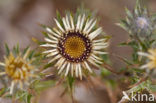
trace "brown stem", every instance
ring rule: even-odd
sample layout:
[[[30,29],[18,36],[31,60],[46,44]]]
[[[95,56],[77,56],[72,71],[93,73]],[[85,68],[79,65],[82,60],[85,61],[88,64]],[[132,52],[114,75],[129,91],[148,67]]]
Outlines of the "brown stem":
[[[71,87],[69,86],[71,96],[72,102],[72,103],[76,103],[75,99],[74,101],[73,90],[73,86]]]
[[[16,103],[16,101],[13,95],[12,99],[12,103]]]
[[[67,91],[68,89],[67,86],[61,94],[60,97],[62,98],[65,94]]]
[[[133,64],[129,62],[124,58],[116,54],[112,53],[110,55],[117,57],[117,58],[125,63],[125,62],[130,65],[134,65]]]
[[[74,99],[73,92],[71,90],[71,93],[72,103],[76,103]]]
[[[133,85],[128,88],[132,88],[139,85],[148,79],[148,76],[144,76],[146,77],[143,77],[140,81]]]
[[[64,78],[63,78],[59,79],[59,80],[56,84],[55,86],[57,86],[61,84],[64,80]]]
[[[117,72],[113,70],[113,68],[108,64],[104,62],[102,65],[104,68],[113,73],[117,75],[120,75],[121,73],[122,72]]]

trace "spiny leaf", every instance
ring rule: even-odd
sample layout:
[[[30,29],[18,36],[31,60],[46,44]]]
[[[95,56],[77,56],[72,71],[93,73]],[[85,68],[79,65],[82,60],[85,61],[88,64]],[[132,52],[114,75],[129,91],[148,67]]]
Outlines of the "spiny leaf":
[[[16,53],[19,54],[19,44],[17,44],[16,49]]]
[[[34,84],[34,89],[37,91],[41,91],[54,85],[56,83],[52,80],[47,80],[49,81],[39,81]]]
[[[123,43],[119,43],[118,46],[128,46],[128,43],[126,42],[121,42]]]
[[[64,27],[61,15],[60,15],[59,11],[56,11],[56,13],[57,19],[61,26],[64,28]]]
[[[42,42],[36,39],[37,38],[32,38],[32,41],[38,44],[38,45],[45,44],[45,42]]]
[[[29,46],[28,46],[24,49],[23,54],[24,55],[26,53],[29,48]]]
[[[156,14],[153,14],[151,17],[152,21],[155,22],[156,22]]]
[[[133,17],[132,13],[126,8],[125,9],[126,13],[128,17],[132,19]]]
[[[151,46],[156,40],[151,40],[150,43]]]
[[[29,59],[33,59],[32,58],[35,53],[34,49],[33,51],[31,51],[28,57]]]
[[[142,73],[146,71],[139,68],[132,68],[132,70],[134,70],[135,72]]]
[[[150,88],[149,88],[152,92],[156,92],[156,85],[150,85]]]
[[[47,26],[43,24],[38,24],[45,29],[47,28]]]
[[[19,44],[17,44],[17,45],[13,47],[13,53],[16,57],[19,53]]]
[[[71,76],[68,76],[68,82],[71,90],[73,88],[73,84],[75,80],[75,78]]]
[[[52,64],[54,63],[47,63],[44,67],[44,69],[46,69],[54,65]]]
[[[10,50],[7,44],[5,44],[5,48],[6,54],[8,57],[10,53]]]
[[[104,68],[102,69],[101,70],[101,76],[104,76],[102,77],[107,76],[111,74],[111,72]]]
[[[30,94],[26,94],[25,98],[25,102],[27,103],[31,103],[31,101],[32,95]]]
[[[45,32],[43,31],[42,33],[45,37],[49,37],[47,32]]]
[[[116,23],[116,25],[122,28],[127,31],[129,31],[129,26],[127,22],[125,21],[127,20],[121,20],[120,23]]]
[[[6,89],[5,88],[1,88],[0,91],[0,96],[1,96],[5,93]]]

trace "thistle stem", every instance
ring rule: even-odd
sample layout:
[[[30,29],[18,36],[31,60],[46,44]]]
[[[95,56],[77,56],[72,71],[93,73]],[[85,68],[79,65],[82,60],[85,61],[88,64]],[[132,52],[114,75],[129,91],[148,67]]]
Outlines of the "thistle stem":
[[[104,68],[113,73],[117,75],[120,75],[121,73],[122,72],[117,72],[113,70],[113,68],[108,64],[104,62],[102,65]]]
[[[71,95],[72,103],[76,103],[75,102],[73,94],[73,87],[75,79],[76,78],[74,78],[70,76],[68,76],[68,86],[70,94]]]
[[[140,81],[133,85],[128,88],[132,88],[139,85],[148,79],[148,76],[144,76],[146,77],[143,77]]]

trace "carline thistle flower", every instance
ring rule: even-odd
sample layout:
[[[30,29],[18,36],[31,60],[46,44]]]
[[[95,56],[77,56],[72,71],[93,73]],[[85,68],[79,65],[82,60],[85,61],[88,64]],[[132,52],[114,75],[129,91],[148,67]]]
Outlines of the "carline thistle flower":
[[[156,49],[150,49],[149,48],[148,53],[140,52],[137,53],[141,56],[144,56],[148,58],[148,63],[141,66],[142,69],[146,69],[144,68],[151,69],[156,68]]]
[[[82,79],[83,73],[83,69],[87,69],[91,74],[93,72],[91,67],[90,66],[90,65],[94,66],[99,67],[99,64],[102,64],[102,59],[98,56],[101,54],[106,54],[106,52],[102,49],[105,49],[108,45],[108,38],[104,37],[99,39],[96,38],[103,32],[101,27],[97,28],[96,27],[97,20],[95,20],[84,14],[79,14],[78,17],[74,16],[74,17],[70,14],[62,18],[60,21],[56,19],[55,20],[57,27],[52,29],[48,27],[46,27],[48,37],[45,37],[46,44],[40,45],[44,47],[48,47],[51,48],[43,53],[47,53],[47,57],[52,57],[49,63],[56,61],[57,61],[55,65],[54,66],[59,70],[58,73],[59,74],[63,72],[64,72],[65,76],[67,76],[71,71],[71,76],[75,76],[80,78],[81,79]]]
[[[146,18],[142,17],[137,17],[136,22],[138,28],[143,29],[148,27],[149,26],[149,22]]]
[[[116,24],[118,25],[127,31],[132,35],[137,35],[142,37],[146,37],[150,35],[152,33],[155,26],[155,18],[154,20],[153,16],[149,15],[149,13],[146,7],[143,2],[143,0],[137,0],[136,5],[133,11],[134,12],[132,12],[126,8],[126,13],[127,15],[125,19],[121,20],[121,22]]]
[[[35,77],[37,76],[34,73],[35,69],[33,65],[32,66],[33,58],[31,60],[29,57],[30,53],[30,49],[25,49],[25,53],[23,55],[21,52],[17,54],[16,52],[16,54],[12,52],[9,53],[9,55],[4,57],[5,61],[4,62],[0,62],[0,66],[3,66],[5,70],[2,72],[0,72],[0,74],[1,76],[6,75],[9,79],[10,81],[11,79],[10,94],[13,94],[14,89],[15,85],[21,89],[23,89],[24,86],[29,84],[29,82],[30,78]]]

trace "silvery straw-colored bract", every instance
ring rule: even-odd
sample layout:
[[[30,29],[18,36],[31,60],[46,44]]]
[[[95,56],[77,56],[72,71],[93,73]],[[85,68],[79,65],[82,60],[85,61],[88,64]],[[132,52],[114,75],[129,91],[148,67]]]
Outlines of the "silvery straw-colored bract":
[[[143,52],[139,52],[137,53],[141,56],[143,56],[147,57],[148,60],[146,62],[148,63],[141,66],[142,69],[155,69],[156,67],[156,49],[150,49],[149,48],[148,53]]]

